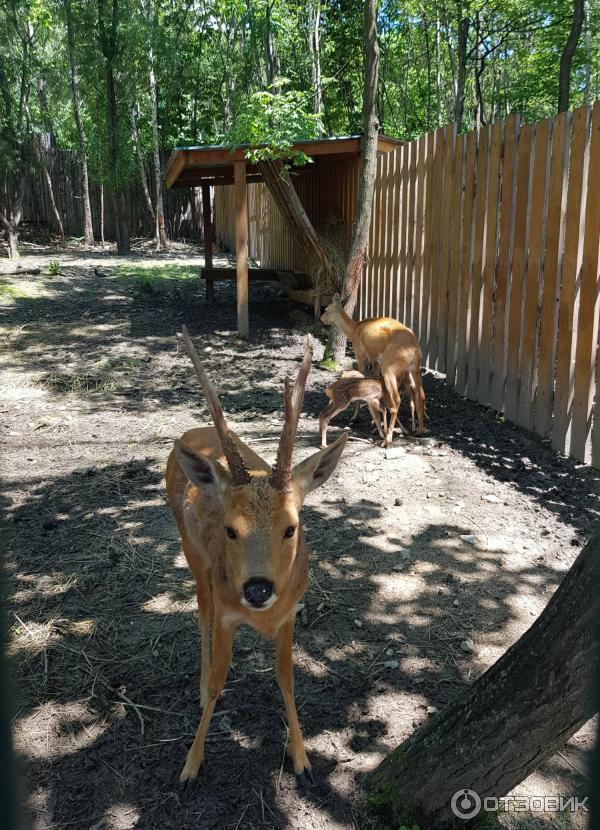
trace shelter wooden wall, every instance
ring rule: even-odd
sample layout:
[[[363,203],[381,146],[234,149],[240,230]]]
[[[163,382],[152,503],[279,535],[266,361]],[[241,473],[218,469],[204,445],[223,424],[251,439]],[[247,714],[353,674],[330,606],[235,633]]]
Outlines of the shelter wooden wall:
[[[82,205],[80,189],[80,175],[75,153],[54,148],[44,150],[43,160],[48,168],[58,209],[67,236],[82,236]],[[172,238],[202,239],[201,189],[187,189],[181,190],[163,190],[168,235]],[[34,167],[27,176],[24,202],[23,221],[46,226],[57,234],[58,228],[51,207],[48,190],[40,170]],[[144,195],[138,177],[124,188],[124,198],[127,211],[130,234],[135,237],[153,234],[154,226],[146,207]],[[100,186],[96,183],[90,183],[90,196],[95,237],[100,238]],[[108,198],[105,194],[104,206],[105,240],[115,239],[115,224]],[[148,164],[148,185],[154,193],[153,166]]]
[[[583,108],[535,124],[521,125],[518,116],[459,136],[451,124],[379,158],[369,249],[359,301],[358,316],[390,315],[411,326],[420,340],[425,365],[446,374],[447,382],[460,393],[505,414],[507,418],[551,440],[554,449],[600,468],[600,402],[594,403],[600,380],[600,352],[598,348],[600,212],[600,102],[593,109]],[[250,231],[252,255],[266,265],[297,267],[302,261],[263,185],[252,185]],[[322,204],[336,202],[349,220],[352,215],[357,182],[356,170],[326,180],[300,180],[298,189],[312,216],[321,216]],[[217,229],[229,241],[231,211],[228,193],[217,195]],[[322,195],[316,208],[313,188],[318,185]]]
[[[295,185],[304,206],[312,222],[317,228],[324,222],[340,218],[346,226],[349,241],[354,214],[358,181],[358,161],[321,163],[304,170],[294,178]],[[249,256],[264,267],[304,270],[306,266],[304,255],[289,234],[279,211],[264,183],[248,184],[249,242]],[[233,187],[215,187],[215,224],[217,243],[231,252],[235,250],[235,239],[233,197]]]

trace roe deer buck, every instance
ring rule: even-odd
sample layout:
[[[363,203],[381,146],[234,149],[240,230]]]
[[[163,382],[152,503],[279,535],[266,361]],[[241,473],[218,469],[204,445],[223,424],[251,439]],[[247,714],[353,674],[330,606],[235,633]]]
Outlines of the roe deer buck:
[[[392,401],[388,394],[382,377],[365,377],[362,372],[353,370],[342,371],[339,378],[328,386],[324,392],[331,401],[319,414],[319,427],[322,449],[327,446],[326,434],[328,425],[332,418],[344,410],[351,403],[355,401],[365,401],[368,407],[380,437],[385,440],[387,428],[386,423],[386,410],[392,407]],[[415,431],[415,403],[416,387],[411,373],[406,373],[402,390],[409,398],[412,426]],[[404,426],[399,422],[402,433],[407,434]]]
[[[298,513],[307,494],[325,482],[336,467],[344,447],[346,436],[291,468],[292,452],[313,350],[310,339],[293,389],[286,378],[284,394],[284,423],[275,463],[272,468],[228,428],[221,405],[184,325],[183,338],[207,400],[215,427],[193,428],[176,441],[167,463],[167,496],[181,536],[184,553],[196,582],[199,623],[202,644],[201,683],[202,716],[180,777],[182,783],[196,778],[203,761],[205,738],[217,700],[225,684],[231,660],[234,633],[239,624],[246,623],[265,636],[276,639],[276,671],[285,706],[289,728],[289,750],[297,777],[312,780],[311,766],[306,755],[294,699],[292,646],[297,602],[305,591],[308,579],[308,551]]]

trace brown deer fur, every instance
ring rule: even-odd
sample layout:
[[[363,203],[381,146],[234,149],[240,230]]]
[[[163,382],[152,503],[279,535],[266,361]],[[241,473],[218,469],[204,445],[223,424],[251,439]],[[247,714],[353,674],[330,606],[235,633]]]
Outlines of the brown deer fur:
[[[276,674],[285,705],[289,728],[289,750],[296,775],[311,778],[311,767],[305,751],[294,699],[292,644],[297,603],[305,590],[308,578],[308,552],[298,514],[307,494],[325,482],[335,468],[344,448],[346,436],[291,468],[291,452],[302,404],[303,392],[312,356],[312,347],[309,343],[293,392],[286,383],[283,441],[274,470],[228,428],[218,398],[194,350],[185,326],[183,336],[208,400],[215,427],[193,428],[176,441],[167,463],[166,478],[168,500],[180,532],[184,554],[195,579],[202,649],[200,686],[203,714],[180,777],[182,783],[196,778],[204,759],[204,742],[215,705],[224,686],[231,661],[234,633],[240,623],[247,623],[263,635],[276,640]]]

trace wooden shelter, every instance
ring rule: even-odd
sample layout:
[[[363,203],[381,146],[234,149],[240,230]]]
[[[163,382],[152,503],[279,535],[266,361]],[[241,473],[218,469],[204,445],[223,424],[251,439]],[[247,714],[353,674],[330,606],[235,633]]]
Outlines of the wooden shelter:
[[[248,184],[261,183],[262,177],[257,167],[245,158],[250,146],[243,146],[234,151],[221,145],[209,145],[198,147],[183,147],[174,149],[165,172],[166,188],[202,187],[206,269],[212,269],[212,222],[210,202],[210,187],[233,186],[232,212],[234,217],[236,266],[238,335],[248,338],[248,258],[249,242],[248,219]],[[354,216],[358,186],[358,161],[360,153],[360,136],[350,136],[304,141],[294,144],[293,151],[304,153],[312,159],[312,164],[294,170],[294,183],[302,202],[302,179],[310,176],[313,193],[337,186],[331,176],[332,169],[338,171],[334,179],[340,184],[344,178],[346,207],[343,218],[350,232]],[[402,143],[382,135],[379,139],[378,153],[388,153],[398,148]],[[213,268],[212,277],[217,278]]]

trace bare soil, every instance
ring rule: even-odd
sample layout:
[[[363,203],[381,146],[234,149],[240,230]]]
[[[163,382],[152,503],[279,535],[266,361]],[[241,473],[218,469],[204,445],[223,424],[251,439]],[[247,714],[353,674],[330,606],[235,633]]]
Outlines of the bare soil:
[[[301,792],[285,757],[286,728],[273,670],[273,647],[248,628],[238,631],[232,672],[209,733],[206,764],[195,787],[183,792],[177,779],[199,718],[198,652],[193,585],[164,496],[164,467],[173,439],[208,415],[190,364],[175,336],[185,321],[220,391],[230,423],[258,452],[273,460],[280,428],[282,381],[297,370],[312,317],[269,284],[251,285],[251,342],[236,340],[234,286],[217,284],[217,303],[209,307],[195,270],[203,260],[192,247],[180,245],[159,257],[143,247],[126,259],[98,249],[37,247],[28,244],[23,264],[43,267],[40,277],[2,277],[0,266],[3,479],[15,704],[14,731],[26,799],[34,828],[111,828],[370,828],[360,776],[495,661],[534,622],[586,540],[599,513],[597,472],[558,456],[538,438],[504,422],[497,414],[459,398],[431,373],[425,375],[430,434],[423,439],[398,439],[391,454],[375,444],[364,413],[333,478],[308,499],[303,517],[312,549],[310,582],[295,638],[296,695],[317,784]],[[593,731],[590,723],[518,790],[525,795],[590,795],[585,766]],[[317,414],[326,402],[322,389],[332,377],[315,365],[309,377],[297,448],[298,459],[318,449]],[[501,821],[514,827],[585,825],[585,816],[506,816]],[[331,441],[350,419],[349,411],[331,424]],[[45,273],[54,259],[60,274]]]

